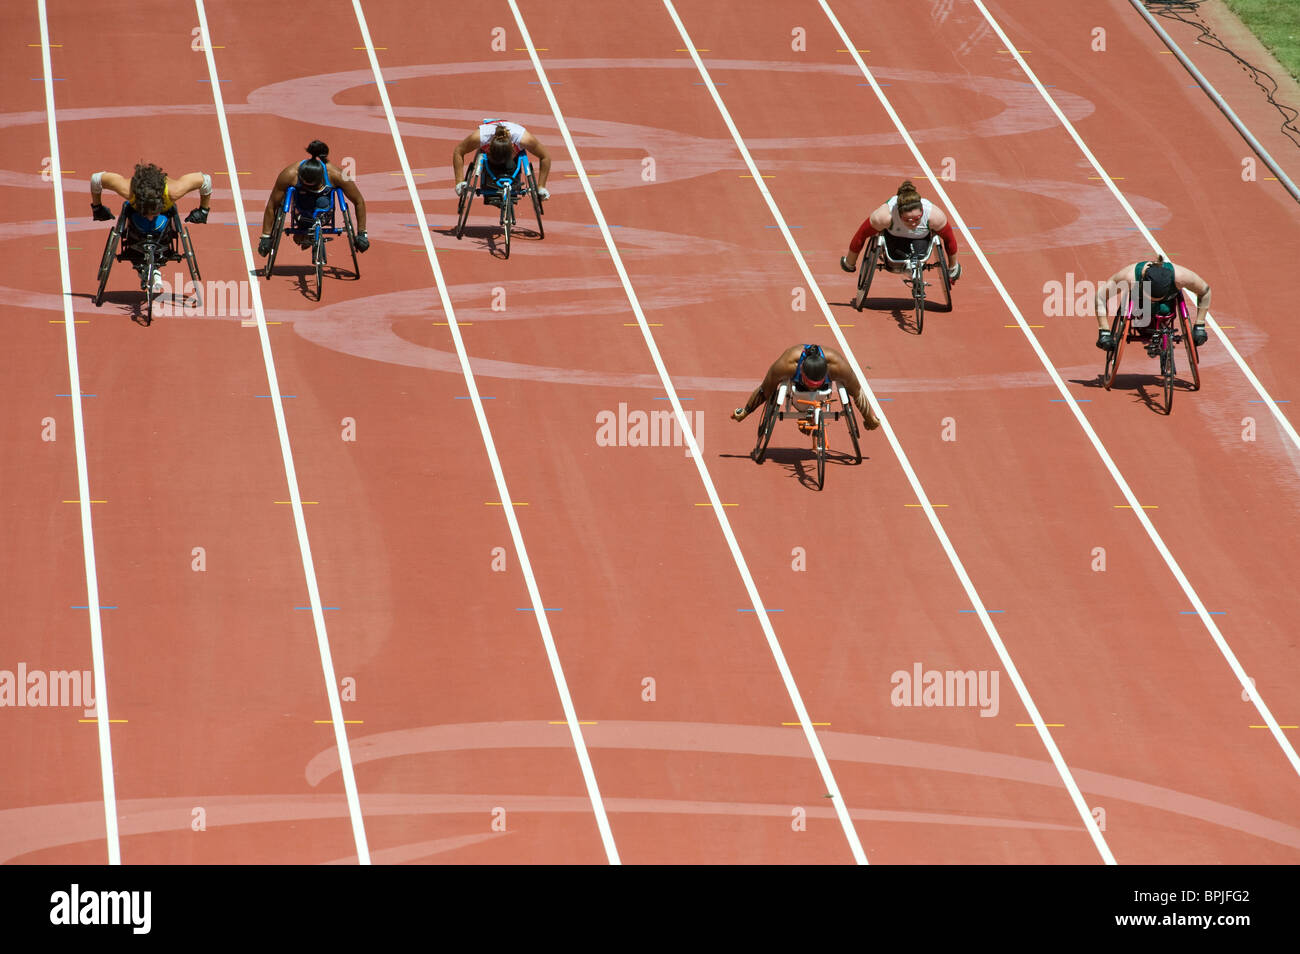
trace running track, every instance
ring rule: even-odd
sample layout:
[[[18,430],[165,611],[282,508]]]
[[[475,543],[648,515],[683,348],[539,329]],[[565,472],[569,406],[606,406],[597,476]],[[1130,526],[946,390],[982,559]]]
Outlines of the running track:
[[[1167,419],[1145,403],[1147,359],[1131,347],[1116,391],[1101,391],[1091,317],[1043,317],[1044,282],[1103,278],[1151,249],[973,1],[828,5],[926,163],[955,160],[956,178],[939,183],[966,226],[955,313],[932,315],[921,338],[889,303],[856,314],[837,259],[860,218],[908,177],[938,196],[823,6],[685,0],[667,5],[524,1],[438,9],[369,0],[362,6],[411,176],[407,177],[352,4],[327,6],[310,66],[286,59],[254,2],[213,2],[205,12],[235,167],[229,168],[196,10],[179,3],[91,27],[81,5],[54,0],[48,18],[84,437],[98,606],[89,604],[78,468],[54,202],[41,168],[50,150],[37,4],[9,5],[5,271],[6,526],[4,670],[88,670],[101,631],[108,707],[4,708],[0,734],[15,770],[0,788],[0,858],[34,863],[178,863],[472,862],[1295,863],[1300,852],[1295,731],[1251,726],[1300,720],[1294,576],[1299,451],[1216,336],[1202,352],[1202,391],[1179,394]],[[1283,288],[1220,236],[1233,218],[1285,261],[1298,252],[1293,207],[1275,183],[1241,181],[1242,143],[1123,0],[1094,5],[990,4],[994,17],[1159,243],[1214,284],[1214,317],[1272,400],[1300,394]],[[143,159],[216,174],[212,219],[191,229],[205,278],[237,282],[248,273],[230,182],[235,173],[255,244],[268,183],[314,137],[354,162],[373,241],[358,282],[329,278],[320,305],[298,287],[306,256],[287,246],[252,318],[167,316],[140,328],[130,269],[117,265],[102,309],[89,302],[106,229],[88,218],[86,177]],[[791,428],[778,430],[769,462],[751,464],[753,426],[727,420],[776,353],[795,341],[833,341],[832,320],[888,417],[859,467],[831,463],[822,494],[803,485],[811,464]],[[448,154],[479,117],[504,113],[528,125],[554,152],[544,242],[521,236],[504,262],[485,213],[456,242]],[[891,674],[922,669],[999,672],[998,708],[894,706]],[[672,410],[671,395],[698,426],[699,462],[682,447],[600,446],[601,412]],[[1184,149],[1172,150],[1130,120],[1137,95],[1177,114]],[[165,85],[115,65],[126,41],[149,43]],[[1232,102],[1251,100],[1248,85],[1225,70],[1211,75]],[[104,767],[110,754],[115,829],[106,825]],[[1229,655],[1254,679],[1262,709],[1247,698]],[[1107,28],[1108,52],[1088,50],[1093,27]],[[756,182],[722,109],[763,177]]]

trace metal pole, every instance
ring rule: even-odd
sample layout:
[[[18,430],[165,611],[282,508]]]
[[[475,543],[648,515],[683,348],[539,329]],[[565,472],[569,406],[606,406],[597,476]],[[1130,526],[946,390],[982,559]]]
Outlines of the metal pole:
[[[1296,201],[1300,203],[1300,191],[1228,105],[1217,91],[1182,51],[1171,37],[1146,8],[1141,0],[1128,0],[1131,4],[1144,18],[1165,44],[1233,125],[1251,148],[1277,177],[1279,181]]]

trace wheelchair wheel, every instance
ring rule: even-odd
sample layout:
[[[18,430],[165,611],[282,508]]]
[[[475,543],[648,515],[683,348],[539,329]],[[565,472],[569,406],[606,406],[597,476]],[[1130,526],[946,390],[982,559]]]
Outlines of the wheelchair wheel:
[[[938,265],[941,275],[941,283],[943,287],[945,296],[945,303],[948,310],[952,310],[951,282],[949,271],[950,267],[946,251],[941,242],[937,247],[938,257]]]
[[[98,274],[98,289],[94,299],[95,307],[101,306],[105,292],[107,282],[115,256],[118,244],[125,226],[125,215],[123,215],[113,227],[109,233]]]
[[[269,279],[272,275],[273,269],[279,246],[284,231],[285,215],[284,208],[279,208],[276,212],[270,238],[270,249],[264,271],[264,277]]]
[[[356,243],[356,236],[349,208],[346,204],[343,204],[343,214],[346,234],[353,264],[353,276],[356,280],[360,277]]]
[[[914,314],[918,337],[922,333],[924,321],[925,303],[925,293],[924,268],[919,264],[913,267],[911,285],[914,304]]]
[[[824,410],[819,410],[817,426],[815,432],[815,447],[817,462],[817,489],[822,491],[824,484],[825,463],[826,457],[826,419]]]
[[[855,415],[854,408],[851,401],[844,405],[846,426],[852,442],[855,459],[855,463],[860,464],[862,460],[859,441],[859,430]]]
[[[1191,390],[1195,391],[1200,389],[1199,364],[1198,350],[1193,338],[1190,323],[1186,315],[1180,315],[1183,341],[1186,351],[1191,378]]]
[[[544,239],[544,230],[542,222],[543,208],[542,201],[538,194],[538,189],[534,175],[530,167],[526,177],[538,228],[539,239]]]
[[[852,306],[858,311],[862,311],[869,292],[879,256],[878,237],[873,237],[863,251],[858,274],[858,291]]]
[[[478,178],[477,171],[477,160],[466,171],[465,180],[467,187],[459,198],[458,209],[458,220],[455,231],[455,236],[458,240],[462,238],[476,191]]]
[[[323,289],[323,272],[326,261],[325,242],[324,235],[319,220],[313,226],[313,264],[315,269],[316,291],[316,301],[320,302]]]
[[[1163,343],[1160,359],[1160,365],[1164,402],[1164,411],[1166,415],[1171,414],[1174,394],[1174,387],[1176,376],[1175,350],[1172,329],[1162,333]]]
[[[202,291],[201,278],[191,239],[186,227],[183,222],[179,228],[183,252],[195,290],[195,299],[198,306],[202,307]]]
[[[1102,382],[1105,389],[1110,390],[1112,386],[1118,369],[1128,333],[1128,319],[1122,315],[1117,315],[1113,321],[1111,329],[1111,335],[1114,346],[1113,350],[1107,352],[1106,356]]]
[[[516,199],[512,189],[512,183],[507,183],[503,190],[500,221],[504,234],[504,258],[509,259],[512,227],[514,223],[514,203]]]
[[[146,266],[145,277],[146,311],[145,322],[146,326],[151,325],[154,300],[154,294],[152,290],[152,278],[159,264],[155,258],[155,247],[149,243],[146,247]]]
[[[778,414],[777,401],[777,395],[775,394],[765,403],[763,415],[758,426],[758,436],[755,448],[751,455],[757,464],[764,460]]]

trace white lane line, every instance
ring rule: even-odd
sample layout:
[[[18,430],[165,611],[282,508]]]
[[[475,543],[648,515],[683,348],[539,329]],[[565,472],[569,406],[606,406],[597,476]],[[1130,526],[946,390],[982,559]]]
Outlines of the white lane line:
[[[989,615],[984,603],[938,518],[933,506],[885,414],[878,409],[878,404],[867,380],[806,261],[773,198],[701,58],[692,51],[692,58],[754,179],[821,310],[882,423],[882,428],[901,466],[956,574],[1025,707],[1099,853],[1107,864],[1114,864],[1115,860],[1086,803]],[[694,45],[670,0],[663,1],[688,49],[694,50]],[[841,29],[840,34],[846,46],[860,62],[860,55]]]
[[[507,523],[520,564],[567,724],[592,805],[599,832],[610,864],[621,864],[604,804],[540,593],[531,565],[484,410],[482,401],[463,341],[443,273],[434,248],[427,217],[424,212],[365,17],[359,0],[353,0],[354,9],[412,203],[417,213],[420,231],[464,376]]]
[[[995,19],[991,15],[981,0],[972,0],[1064,127],[1079,148],[1154,251],[1164,255],[1163,250],[1116,184],[1102,166],[1035,74],[1029,67]],[[1300,449],[1300,434],[1287,418],[1211,314],[1207,311],[1206,322],[1220,338],[1224,347],[1272,413],[1279,426],[1285,431],[1296,447]]]
[[[844,800],[774,630],[725,512],[675,388],[669,375],[600,206],[524,20],[514,0],[508,0],[535,69],[625,291],[690,451],[714,512],[735,562],[794,708],[855,860],[860,864],[869,863]]]
[[[195,0],[204,51],[221,134],[247,273],[267,377],[269,394],[273,409],[316,636],[358,859],[362,865],[371,863],[338,687],[302,505],[302,501],[285,420],[282,400],[261,297],[256,264],[248,235],[248,226],[209,29],[203,0]]]
[[[38,0],[46,110],[52,169],[56,170],[53,186],[65,321],[65,328],[80,504],[83,550],[87,587],[87,602],[93,661],[97,724],[109,865],[121,865],[119,831],[110,732],[109,713],[98,582],[93,537],[88,469],[74,315],[72,307],[70,275],[62,181],[56,172],[62,169],[57,132],[48,26],[45,0]]]
[[[1295,771],[1300,775],[1300,758],[1255,689],[1200,598],[1162,539],[1113,460],[1045,352],[929,164],[861,58],[854,52],[854,59],[943,202],[1009,310],[1014,316],[1032,348],[1122,493],[1217,646],[1253,702]],[[834,27],[847,42],[847,33],[825,0],[817,0]],[[1088,822],[1095,829],[1089,813]]]

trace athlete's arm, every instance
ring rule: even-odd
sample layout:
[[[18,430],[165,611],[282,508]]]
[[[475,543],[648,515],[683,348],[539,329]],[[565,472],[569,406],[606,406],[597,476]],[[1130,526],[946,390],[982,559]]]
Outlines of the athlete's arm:
[[[737,408],[731,417],[739,422],[776,394],[780,384],[790,379],[798,364],[798,359],[802,351],[802,345],[795,345],[782,354],[770,367],[762,383],[751,395],[743,408]]]
[[[527,133],[520,139],[520,145],[537,157],[539,161],[537,184],[539,189],[545,188],[551,165],[551,157],[548,151],[533,134]]]
[[[1137,262],[1133,262],[1121,269],[1097,287],[1095,299],[1095,314],[1100,330],[1110,330],[1113,311],[1118,311],[1126,297],[1130,293]]]
[[[282,204],[288,189],[297,182],[297,164],[288,166],[280,173],[268,198],[264,213],[262,228],[262,233],[264,237],[269,235],[273,226],[276,211]]]
[[[831,380],[841,384],[858,410],[867,430],[874,430],[880,426],[880,422],[866,397],[866,393],[861,387],[858,379],[845,358],[833,349],[823,347],[823,351],[826,356],[828,374]]]
[[[932,232],[941,236],[950,266],[955,265],[958,252],[956,238],[946,214],[936,206],[932,206],[929,221],[929,227]]]
[[[100,204],[100,194],[103,189],[107,189],[117,194],[124,199],[130,199],[130,180],[118,174],[110,172],[97,173],[100,188],[96,190],[96,179],[93,175],[91,181],[92,204]]]
[[[327,163],[327,170],[330,180],[340,188],[348,200],[356,208],[356,228],[359,234],[366,231],[366,203],[359,189],[354,182],[343,174],[341,170],[332,163]]]
[[[1210,306],[1210,285],[1195,272],[1175,264],[1175,284],[1180,291],[1184,290],[1189,291],[1197,297],[1197,312],[1194,324],[1203,325]]]
[[[206,209],[210,207],[210,192],[206,195],[201,194],[206,178],[210,183],[210,179],[201,172],[195,172],[183,176],[176,180],[169,179],[167,183],[168,193],[174,202],[175,201],[196,190],[200,191],[200,207]]]
[[[466,155],[480,148],[481,142],[479,131],[475,130],[457,145],[453,153],[453,182],[459,184],[464,176],[464,160]]]

